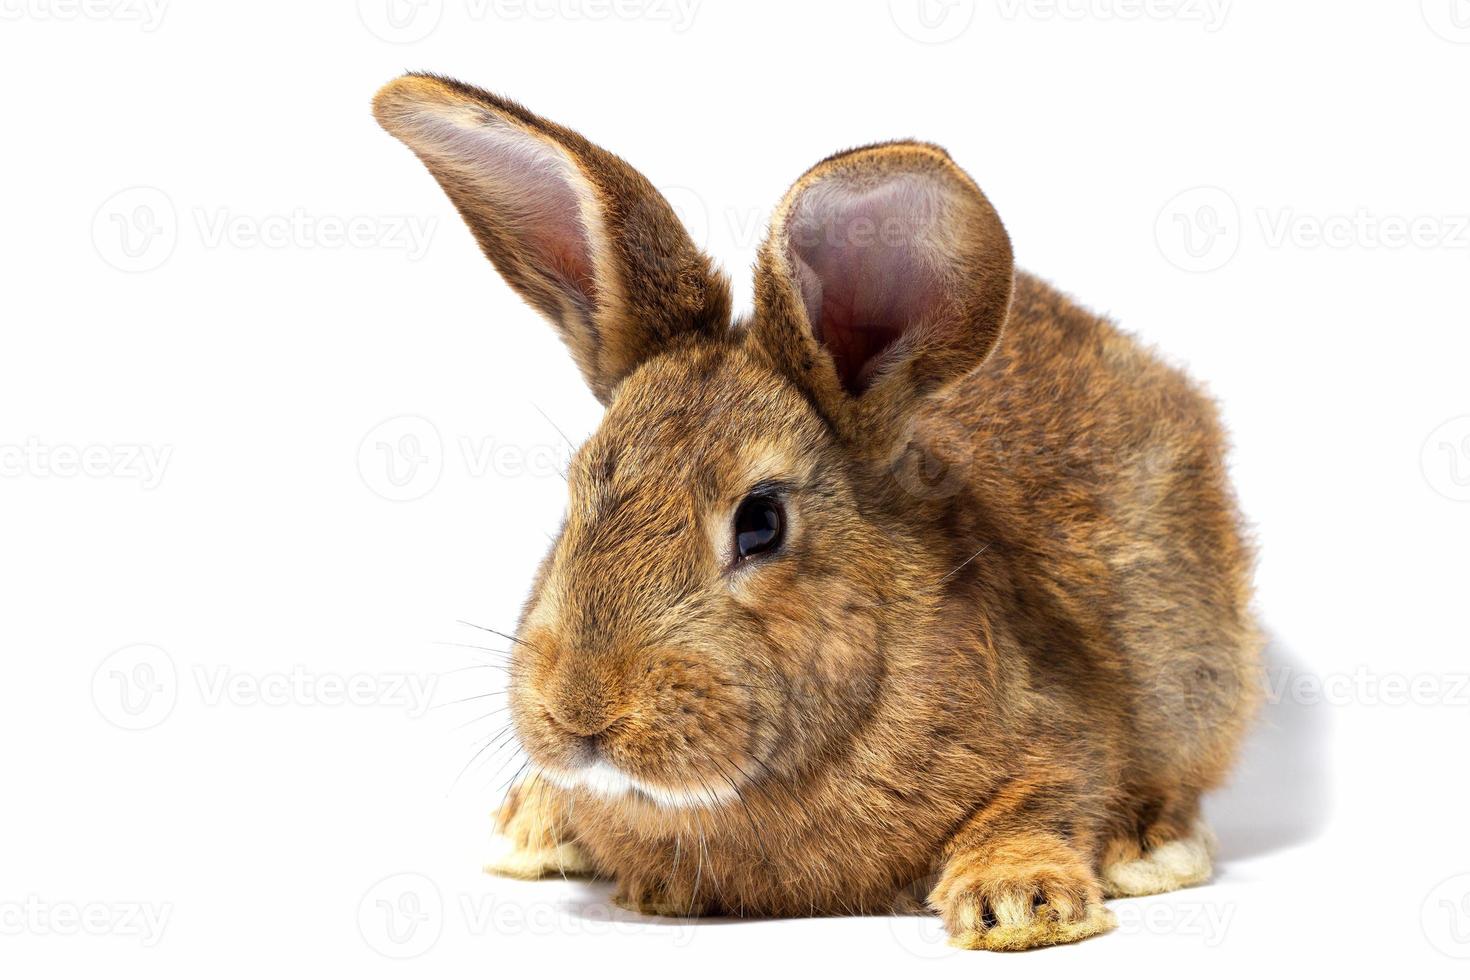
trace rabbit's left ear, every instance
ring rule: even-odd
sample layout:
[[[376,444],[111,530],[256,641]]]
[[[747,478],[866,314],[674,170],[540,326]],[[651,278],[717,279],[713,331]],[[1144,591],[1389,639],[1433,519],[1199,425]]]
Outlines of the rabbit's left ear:
[[[508,283],[551,321],[571,351],[594,394],[606,403],[620,380],[644,360],[693,336],[715,336],[729,327],[730,303],[728,282],[691,240],[666,199],[633,167],[575,132],[539,117],[513,102],[447,78],[413,74],[394,80],[379,91],[372,106],[379,123],[416,153],[452,200],[486,254]]]
[[[1015,270],[1009,238],[997,214],[974,181],[939,147],[924,143],[900,142],[864,147],[827,158],[798,179],[777,209],[759,260],[752,339],[771,362],[804,389],[856,440],[880,439],[900,429],[920,399],[976,368],[997,342],[1009,310]]]

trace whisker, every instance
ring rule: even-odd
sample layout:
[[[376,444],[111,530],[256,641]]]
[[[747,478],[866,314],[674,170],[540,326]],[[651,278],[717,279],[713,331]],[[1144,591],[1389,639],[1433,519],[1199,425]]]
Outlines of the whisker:
[[[456,776],[449,790],[446,795],[452,794],[457,787],[460,781],[476,760],[480,758],[491,746],[496,739],[492,738],[485,743],[479,750],[475,752],[462,768]]]
[[[489,697],[503,696],[508,693],[505,689],[467,697],[451,701],[429,706],[429,710],[433,710],[458,704],[460,704]]]
[[[511,668],[507,665],[492,663],[482,663],[464,666],[440,672],[438,676],[446,676],[470,670],[485,669],[495,669],[509,672]]]
[[[503,796],[502,805],[508,800],[513,786],[531,764],[531,760],[529,756],[521,766],[501,788],[505,791]]]
[[[493,709],[485,714],[469,720],[453,727],[451,730],[456,731],[460,730],[471,725],[487,719],[500,712],[508,710],[511,706],[509,704]]]
[[[533,408],[558,434],[569,447],[575,447],[574,443],[558,425],[535,403],[531,402]]]
[[[509,744],[513,745],[516,751],[500,764],[492,774],[486,784],[487,786],[495,780],[523,751],[519,745],[515,745],[515,739],[511,739]],[[530,761],[529,756],[526,757],[526,764]],[[504,800],[501,804],[504,805]]]
[[[937,584],[941,584],[951,578],[961,570],[991,547],[992,542],[988,542],[943,577]]]
[[[757,829],[754,816],[737,782],[725,771],[719,760],[712,757],[711,761],[719,772],[722,778],[728,783],[741,807],[753,839],[761,853],[763,861],[766,865],[770,865],[769,857],[765,851],[761,836]],[[734,760],[727,760],[739,771],[743,772]]]
[[[946,582],[991,547],[992,541],[987,543],[930,586],[921,587],[918,591],[923,592],[929,592],[937,590]],[[909,596],[901,596],[893,599],[878,602],[862,604],[854,604],[850,608],[857,609],[876,608],[904,601]]]
[[[479,625],[461,619],[457,621],[463,625],[490,633],[512,642],[526,646],[534,652],[541,654],[541,651],[526,641],[516,636],[498,631],[492,628]]]
[[[509,657],[514,655],[511,651],[502,650],[483,646],[452,641],[434,641],[435,645],[441,645],[474,650],[485,652],[498,654]]]
[[[568,447],[569,453],[575,451],[575,446],[570,439],[550,417],[538,406],[532,401],[532,407],[561,437]],[[569,482],[567,473],[565,467],[557,467],[558,472],[565,482]]]

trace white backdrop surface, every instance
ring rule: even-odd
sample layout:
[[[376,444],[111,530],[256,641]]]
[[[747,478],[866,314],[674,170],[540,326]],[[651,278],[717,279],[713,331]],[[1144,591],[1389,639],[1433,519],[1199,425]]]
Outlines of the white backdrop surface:
[[[1,646],[0,967],[8,976],[326,974],[381,976],[924,974],[1070,976],[1078,970],[1233,977],[1246,970],[1462,975],[1470,956],[1468,571],[1470,548],[1470,196],[1467,192],[1470,7],[1461,0],[1272,3],[1262,0],[872,0],[807,4],[702,0],[364,0],[360,3],[0,0],[0,119],[7,138],[0,189],[0,642]],[[430,177],[368,114],[373,90],[406,68],[440,71],[509,95],[624,155],[668,193],[694,234],[733,273],[740,303],[768,211],[795,175],[836,148],[905,135],[942,143],[985,187],[1013,234],[1018,260],[1184,364],[1218,396],[1235,441],[1233,470],[1260,544],[1259,606],[1270,635],[1270,703],[1233,785],[1209,803],[1223,851],[1216,881],[1183,893],[1114,903],[1122,928],[1099,941],[1019,956],[955,952],[925,918],[660,923],[609,909],[605,885],[506,882],[479,875],[490,809],[511,772],[487,757],[455,779],[494,718],[496,671],[471,669],[484,635],[461,621],[508,630],[566,501],[557,466],[600,414],[558,341],[496,276]]]

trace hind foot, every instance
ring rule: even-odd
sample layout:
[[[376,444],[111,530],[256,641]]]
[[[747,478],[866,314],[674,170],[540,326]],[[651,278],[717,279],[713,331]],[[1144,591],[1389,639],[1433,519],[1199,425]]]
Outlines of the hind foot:
[[[1202,884],[1210,880],[1215,843],[1213,835],[1203,821],[1197,820],[1185,836],[1149,845],[1143,852],[1135,841],[1119,841],[1109,848],[1102,867],[1102,881],[1108,897],[1132,897],[1152,895]]]

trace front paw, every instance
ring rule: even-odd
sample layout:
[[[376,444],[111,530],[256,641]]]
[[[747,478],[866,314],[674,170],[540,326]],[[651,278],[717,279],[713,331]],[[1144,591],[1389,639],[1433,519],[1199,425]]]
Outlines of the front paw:
[[[595,874],[592,862],[578,845],[566,837],[565,815],[554,789],[544,787],[538,782],[529,787],[517,787],[494,816],[495,837],[492,844],[492,851],[484,866],[485,871],[499,876],[530,880],[554,876],[582,876]]]
[[[1102,889],[1088,866],[1067,850],[1055,855],[958,854],[950,859],[928,901],[944,918],[951,944],[962,948],[1013,951],[1075,942],[1111,930],[1117,924],[1114,916],[1102,903]]]

